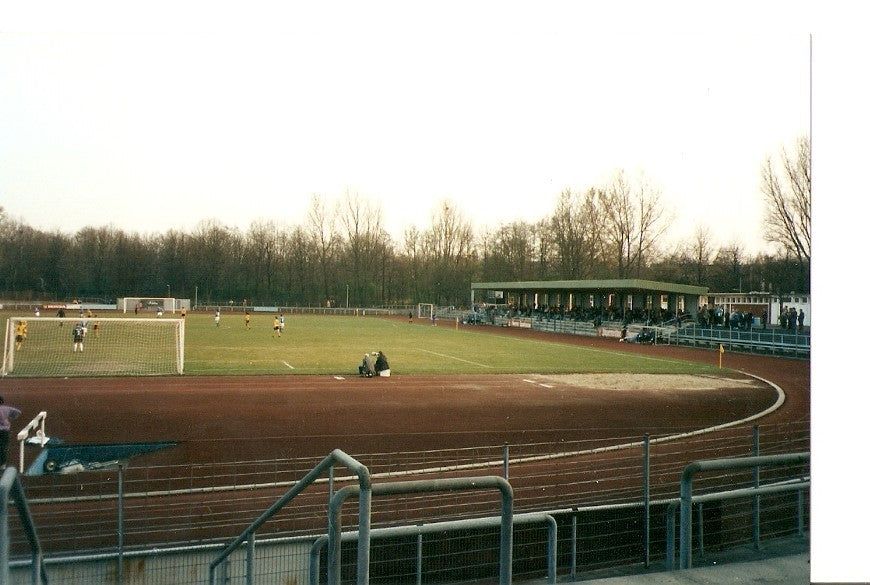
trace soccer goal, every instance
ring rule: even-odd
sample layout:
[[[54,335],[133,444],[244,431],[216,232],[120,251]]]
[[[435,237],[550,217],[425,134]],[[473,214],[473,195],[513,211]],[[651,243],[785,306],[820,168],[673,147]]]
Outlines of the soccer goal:
[[[177,304],[175,298],[167,297],[124,297],[118,299],[117,303],[118,309],[125,314],[129,313],[142,314],[155,314],[159,308],[162,312],[175,313]]]
[[[431,318],[435,311],[435,307],[434,304],[428,303],[417,303],[417,318]]]
[[[101,376],[142,376],[183,374],[184,365],[184,320],[169,318],[98,318],[9,317],[6,326],[2,370],[2,375],[22,377]]]

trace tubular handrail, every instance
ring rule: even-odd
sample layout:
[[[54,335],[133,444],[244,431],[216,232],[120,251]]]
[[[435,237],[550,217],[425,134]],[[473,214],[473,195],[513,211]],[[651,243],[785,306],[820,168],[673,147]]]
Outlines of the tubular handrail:
[[[734,458],[726,458],[695,461],[687,465],[682,472],[680,484],[680,569],[686,569],[691,568],[692,542],[692,484],[694,475],[699,472],[729,469],[749,468],[763,466],[783,466],[809,462],[810,456],[809,452],[787,454]]]
[[[367,468],[355,459],[340,450],[334,450],[317,465],[301,480],[264,512],[247,528],[227,546],[209,566],[209,585],[215,585],[215,569],[227,559],[229,555],[244,543],[249,541],[248,550],[248,568],[253,554],[252,542],[257,529],[305,489],[336,464],[342,464],[358,477],[360,496],[361,502],[367,497],[361,494],[367,494],[370,501],[371,487],[370,473]],[[370,507],[366,507],[361,503],[359,510],[359,521],[360,527],[370,525]],[[247,580],[248,585],[253,583],[253,576],[248,569]]]
[[[757,487],[745,488],[692,496],[692,503],[699,503],[751,497],[763,495],[806,490],[810,488],[810,480],[802,480],[797,482]],[[674,556],[676,535],[675,524],[676,509],[681,504],[681,500],[672,500],[666,508],[666,553],[665,566],[666,570],[672,570],[674,565]]]
[[[485,489],[496,489],[500,491],[502,503],[500,542],[500,570],[499,581],[500,585],[507,585],[511,584],[512,566],[513,518],[513,491],[506,479],[497,476],[439,479],[396,482],[372,485],[366,493],[357,486],[346,486],[335,493],[329,503],[328,560],[328,575],[329,585],[339,585],[341,573],[341,532],[342,528],[341,511],[344,502],[351,497],[359,497],[360,515],[357,578],[357,585],[367,585],[369,576],[370,513],[364,526],[362,515],[363,506],[370,510],[372,495],[393,495],[415,493],[425,493]]]
[[[500,525],[502,518],[494,517],[447,521],[416,525],[409,525],[372,529],[370,534],[371,538],[378,538],[420,536],[427,534],[494,527]],[[555,518],[549,513],[524,513],[513,516],[513,525],[545,523],[548,531],[547,583],[553,585],[556,581],[557,525]],[[327,535],[322,535],[315,540],[311,547],[309,561],[309,585],[319,585],[321,551],[328,543],[329,539]],[[359,539],[359,531],[352,531],[341,534],[341,542]]]
[[[40,581],[44,584],[48,584],[42,549],[17,469],[13,467],[7,467],[0,479],[0,585],[4,585],[10,582],[9,563],[10,559],[9,524],[8,508],[11,494],[18,511],[22,525],[31,548],[31,581],[34,585]]]

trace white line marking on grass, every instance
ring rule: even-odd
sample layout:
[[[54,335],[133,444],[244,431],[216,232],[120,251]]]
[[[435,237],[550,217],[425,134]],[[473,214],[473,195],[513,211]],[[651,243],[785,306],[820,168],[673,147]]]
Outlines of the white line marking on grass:
[[[281,362],[290,369],[296,369],[293,366],[286,361]]]
[[[417,348],[421,351],[427,353],[454,360],[486,368],[493,368],[493,366],[479,363],[467,360],[457,357],[428,350]]]

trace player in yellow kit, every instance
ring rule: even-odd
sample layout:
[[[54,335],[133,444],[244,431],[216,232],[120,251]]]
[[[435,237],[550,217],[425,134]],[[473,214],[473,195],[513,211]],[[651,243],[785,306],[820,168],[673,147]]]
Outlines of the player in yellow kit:
[[[15,340],[15,346],[16,350],[20,350],[23,343],[27,336],[27,320],[22,320],[16,325]]]

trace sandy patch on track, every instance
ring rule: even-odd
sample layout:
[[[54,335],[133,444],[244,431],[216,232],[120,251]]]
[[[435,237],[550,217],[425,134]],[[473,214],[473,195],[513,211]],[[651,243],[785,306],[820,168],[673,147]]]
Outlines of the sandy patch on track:
[[[566,385],[592,389],[615,390],[671,390],[675,389],[690,390],[713,390],[740,387],[764,387],[762,383],[754,379],[680,374],[560,374],[558,375],[538,375],[534,378]]]

